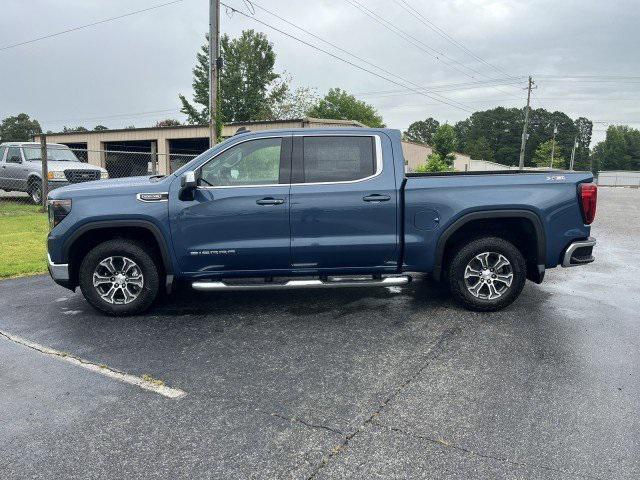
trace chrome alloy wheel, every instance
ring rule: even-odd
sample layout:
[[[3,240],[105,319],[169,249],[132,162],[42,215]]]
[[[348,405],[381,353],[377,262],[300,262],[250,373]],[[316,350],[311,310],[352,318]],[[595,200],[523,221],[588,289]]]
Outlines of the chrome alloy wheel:
[[[93,285],[103,300],[111,304],[128,304],[137,299],[141,292],[144,284],[144,279],[140,267],[133,261],[127,257],[119,256],[111,256],[101,261],[97,266],[93,274]]]
[[[465,284],[467,289],[474,297],[482,299],[493,300],[501,297],[508,291],[512,283],[514,275],[512,266],[508,259],[501,254],[494,252],[483,252],[471,259],[465,268],[464,277]]]

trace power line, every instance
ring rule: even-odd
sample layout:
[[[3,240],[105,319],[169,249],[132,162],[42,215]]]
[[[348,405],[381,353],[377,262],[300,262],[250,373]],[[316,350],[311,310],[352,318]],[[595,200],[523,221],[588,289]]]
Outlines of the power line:
[[[446,65],[462,74],[471,78],[476,79],[474,75],[468,73],[453,64],[459,65],[459,66],[484,77],[491,78],[477,70],[467,66],[456,60],[447,56],[446,54],[433,48],[414,36],[401,29],[356,0],[345,0],[350,4],[360,11],[374,20],[388,30],[402,38],[437,60],[442,62]],[[493,88],[497,91],[506,95],[510,95],[509,93],[496,88]]]
[[[487,81],[480,81],[478,82],[457,83],[445,84],[430,84],[423,87],[428,89],[433,92],[441,92],[448,91],[465,90],[490,87],[497,85],[516,85],[513,83],[499,82],[499,83]],[[410,95],[414,93],[396,89],[394,90],[373,91],[365,92],[359,92],[358,95],[378,95],[380,94],[388,96],[405,95]],[[511,96],[512,99],[520,100],[519,98],[513,97]]]
[[[433,23],[418,10],[405,0],[394,0],[396,3],[430,29],[475,59],[496,71],[509,77],[514,78],[508,73],[502,69],[490,63],[470,50],[464,45],[458,41],[438,26]]]
[[[341,52],[346,54],[360,61],[365,64],[377,69],[402,81],[410,84],[421,90],[425,90],[446,100],[454,102],[455,100],[449,98],[438,94],[429,88],[414,82],[375,64],[323,38],[312,32],[297,25],[251,0],[243,0],[244,2],[260,9],[284,22],[289,25],[336,49]]]
[[[640,80],[640,76],[632,75],[563,75],[541,74],[535,74],[538,76],[545,78],[571,79],[609,79],[613,80],[618,79],[633,79]]]
[[[65,30],[21,42],[0,47],[0,51],[6,50],[54,37],[105,23],[110,22],[127,17],[156,9],[185,1],[183,0],[174,0],[169,2],[134,11],[124,14],[79,26],[70,28]]]
[[[312,44],[291,34],[269,24],[243,12],[223,2],[219,2],[230,10],[280,33],[305,45],[321,52],[329,56],[368,73],[386,81],[406,89],[415,91],[417,93],[449,106],[462,110],[468,113],[472,113],[472,111],[465,108],[463,104],[455,105],[459,102],[451,103],[454,101],[443,100],[424,92],[405,85],[397,81],[361,66],[347,59],[341,57],[322,48]]]

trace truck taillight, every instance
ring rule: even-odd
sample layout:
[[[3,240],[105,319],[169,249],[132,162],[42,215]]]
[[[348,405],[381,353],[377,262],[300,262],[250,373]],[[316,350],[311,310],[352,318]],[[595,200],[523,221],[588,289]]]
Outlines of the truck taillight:
[[[579,195],[581,203],[581,208],[585,224],[589,225],[593,222],[596,213],[597,195],[597,185],[594,183],[581,183],[579,186]]]

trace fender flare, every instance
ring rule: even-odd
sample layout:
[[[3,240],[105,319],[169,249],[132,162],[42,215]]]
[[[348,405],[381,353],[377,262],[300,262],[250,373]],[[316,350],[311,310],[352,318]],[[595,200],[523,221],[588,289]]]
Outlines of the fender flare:
[[[110,220],[90,222],[81,226],[77,229],[65,240],[62,250],[63,260],[68,263],[70,250],[76,240],[86,233],[90,231],[108,228],[117,228],[136,227],[143,228],[151,232],[155,239],[158,245],[162,259],[163,265],[168,278],[173,278],[173,268],[167,244],[163,235],[159,228],[153,222],[146,220],[133,219],[129,220]]]
[[[541,279],[544,275],[546,259],[546,236],[544,228],[539,216],[530,210],[509,209],[507,210],[499,210],[479,211],[468,213],[457,219],[445,229],[438,239],[435,254],[435,262],[432,276],[436,280],[441,280],[444,257],[444,253],[447,241],[454,233],[468,223],[472,221],[484,219],[509,218],[523,218],[529,220],[532,224],[534,228],[536,236],[537,254],[537,265],[538,275]]]

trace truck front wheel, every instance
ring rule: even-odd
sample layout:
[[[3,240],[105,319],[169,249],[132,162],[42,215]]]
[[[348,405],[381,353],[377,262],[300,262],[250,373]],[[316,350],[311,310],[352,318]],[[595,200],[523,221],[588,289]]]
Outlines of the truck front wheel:
[[[110,315],[130,315],[140,313],[148,309],[157,297],[159,289],[159,277],[158,266],[152,257],[137,242],[125,239],[117,239],[107,241],[98,245],[89,251],[82,261],[79,270],[79,282],[82,293],[88,302],[97,309]]]
[[[526,264],[522,253],[511,243],[501,238],[495,237],[485,237],[474,240],[463,246],[454,254],[448,270],[448,277],[450,289],[454,298],[466,308],[475,311],[496,311],[509,305],[518,297],[524,286],[526,279]]]
[[[42,204],[42,186],[40,180],[34,180],[29,182],[28,189],[28,193],[30,197],[32,203],[37,205]]]

